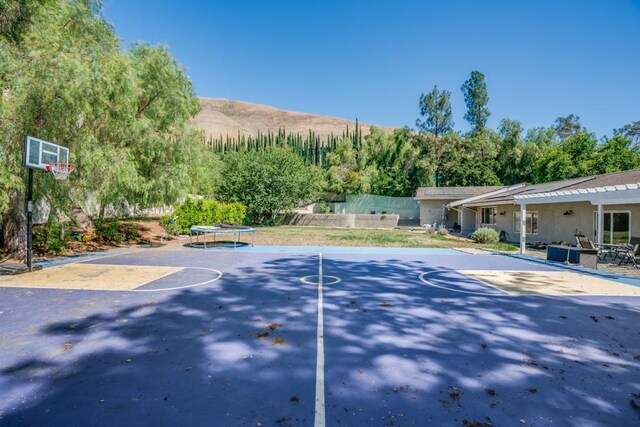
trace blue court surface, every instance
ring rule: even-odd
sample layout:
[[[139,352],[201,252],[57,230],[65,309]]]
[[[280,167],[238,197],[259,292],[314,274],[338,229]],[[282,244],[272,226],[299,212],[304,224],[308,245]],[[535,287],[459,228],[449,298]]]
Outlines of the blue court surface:
[[[637,283],[588,275],[512,257],[468,254],[447,249],[285,248],[197,249],[173,245],[73,259],[73,263],[52,263],[40,272],[0,279],[0,425],[15,426],[325,426],[640,426],[640,300]]]

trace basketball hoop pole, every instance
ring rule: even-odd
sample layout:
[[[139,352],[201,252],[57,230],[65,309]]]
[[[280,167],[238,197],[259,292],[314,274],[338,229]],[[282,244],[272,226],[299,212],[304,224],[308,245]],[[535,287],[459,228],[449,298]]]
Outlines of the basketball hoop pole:
[[[33,217],[33,181],[34,177],[33,173],[33,169],[29,168],[28,171],[28,182],[27,205],[27,242],[26,261],[29,272],[32,270],[32,239]]]

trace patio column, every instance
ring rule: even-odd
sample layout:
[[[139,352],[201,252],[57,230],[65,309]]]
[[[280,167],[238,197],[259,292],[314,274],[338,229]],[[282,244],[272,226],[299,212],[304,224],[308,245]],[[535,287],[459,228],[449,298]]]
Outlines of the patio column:
[[[604,243],[603,239],[604,229],[604,205],[598,203],[597,208],[597,218],[596,225],[597,243],[600,244]]]
[[[526,251],[526,204],[521,204],[520,207],[520,255],[524,255]]]

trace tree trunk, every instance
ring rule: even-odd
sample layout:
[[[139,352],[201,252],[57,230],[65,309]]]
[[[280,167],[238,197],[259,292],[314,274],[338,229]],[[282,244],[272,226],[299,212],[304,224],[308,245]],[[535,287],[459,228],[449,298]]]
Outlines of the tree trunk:
[[[60,227],[59,237],[60,241],[64,242],[65,240],[65,223],[64,219],[65,219],[63,212],[59,209],[56,208],[55,213],[56,219]]]
[[[6,251],[9,256],[20,259],[26,258],[27,236],[27,219],[25,209],[25,193],[22,191],[15,191],[10,194],[10,206],[4,217],[4,242]]]

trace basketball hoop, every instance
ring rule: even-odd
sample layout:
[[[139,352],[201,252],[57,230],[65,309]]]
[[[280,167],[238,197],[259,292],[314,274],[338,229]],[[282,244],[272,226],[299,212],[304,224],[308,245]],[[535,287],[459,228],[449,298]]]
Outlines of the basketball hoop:
[[[77,168],[73,163],[57,162],[52,162],[47,165],[45,169],[53,174],[55,179],[59,180],[63,180],[67,179],[70,174]]]

